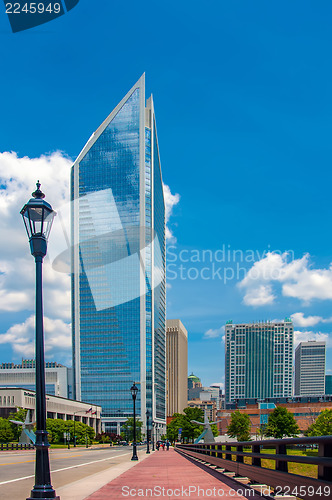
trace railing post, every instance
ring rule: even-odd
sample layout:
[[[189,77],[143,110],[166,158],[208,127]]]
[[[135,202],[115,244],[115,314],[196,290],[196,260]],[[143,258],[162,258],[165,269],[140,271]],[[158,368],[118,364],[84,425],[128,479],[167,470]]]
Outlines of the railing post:
[[[332,443],[330,442],[320,442],[319,444],[318,455],[320,457],[325,457],[332,458]],[[332,466],[327,466],[322,465],[318,466],[318,479],[327,480],[331,481],[332,473]]]
[[[253,457],[252,460],[252,465],[255,466],[261,467],[261,458],[255,457]],[[260,445],[253,445],[252,448],[252,452],[255,453],[260,453]]]
[[[276,458],[276,470],[284,472],[288,472],[288,462],[283,460],[279,460]],[[282,444],[278,444],[280,445],[276,445],[276,456],[277,458],[277,455],[286,455],[287,453],[287,449],[286,445]]]
[[[227,453],[229,451],[231,451],[231,447],[230,445],[226,445],[226,455],[225,456],[226,460],[230,460],[231,462],[231,453]]]
[[[242,463],[243,463],[244,459],[244,457],[240,455],[237,455],[236,457],[236,461]],[[237,447],[237,451],[242,452],[243,452],[243,447],[242,445],[238,445]]]

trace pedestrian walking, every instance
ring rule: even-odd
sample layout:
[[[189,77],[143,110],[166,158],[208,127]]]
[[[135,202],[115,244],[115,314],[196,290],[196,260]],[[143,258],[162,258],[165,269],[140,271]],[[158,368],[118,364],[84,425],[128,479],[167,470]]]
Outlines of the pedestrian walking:
[[[166,444],[167,452],[169,450],[170,444],[168,440],[167,439]]]
[[[160,442],[158,440],[156,444],[157,451],[159,451],[160,446]]]
[[[165,448],[165,444],[166,443],[162,442],[162,445],[161,445],[164,452]]]

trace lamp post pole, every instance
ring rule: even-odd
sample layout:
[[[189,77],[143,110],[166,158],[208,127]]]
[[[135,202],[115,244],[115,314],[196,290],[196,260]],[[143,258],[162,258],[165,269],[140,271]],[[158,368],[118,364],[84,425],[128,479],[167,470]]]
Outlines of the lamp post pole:
[[[26,500],[32,500],[37,499],[42,500],[53,499],[60,500],[51,484],[49,457],[48,448],[49,450],[48,434],[46,430],[46,410],[45,377],[44,342],[43,318],[42,279],[42,267],[43,259],[47,252],[47,241],[54,217],[56,214],[52,209],[51,205],[44,201],[45,196],[40,189],[40,184],[38,180],[37,185],[37,190],[32,194],[33,198],[22,208],[21,213],[28,234],[31,252],[35,258],[36,270],[36,307],[35,330],[35,355],[36,359],[35,364],[36,388],[36,442],[35,483],[34,487],[31,491],[31,496]]]
[[[137,452],[136,435],[136,408],[135,406],[138,389],[134,382],[133,386],[131,388],[131,392],[133,400],[133,419],[134,417],[133,424],[133,454],[131,460],[138,460]]]
[[[152,444],[152,451],[155,451],[155,446],[154,431],[155,423],[156,422],[152,421],[152,440],[151,438]]]
[[[149,454],[150,454],[149,443],[149,411],[147,408],[146,413],[146,422],[147,438],[147,448],[146,453]]]
[[[80,413],[80,411],[76,412],[74,412],[74,426],[73,430],[74,434],[73,439],[74,443],[74,447],[76,447],[76,428],[75,423],[76,425],[76,421],[75,417],[77,413]]]

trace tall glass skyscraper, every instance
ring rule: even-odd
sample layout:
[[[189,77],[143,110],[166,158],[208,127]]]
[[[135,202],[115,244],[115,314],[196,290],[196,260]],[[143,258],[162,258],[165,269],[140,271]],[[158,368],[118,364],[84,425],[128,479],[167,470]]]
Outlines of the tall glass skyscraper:
[[[230,320],[225,327],[225,389],[226,403],[244,399],[256,399],[292,397],[293,337],[293,324],[288,318],[284,321],[275,323],[269,322],[262,322],[250,324],[233,324]]]
[[[166,403],[165,388],[165,208],[154,108],[151,96],[145,104],[145,78],[144,74],[91,137],[72,167],[71,195],[72,201],[72,304],[74,384],[76,399],[102,405],[102,419],[105,430],[118,430],[117,424],[132,416],[133,403],[130,388],[133,382],[140,385],[136,403],[137,414],[144,423],[147,409],[155,423],[162,428],[165,424]]]

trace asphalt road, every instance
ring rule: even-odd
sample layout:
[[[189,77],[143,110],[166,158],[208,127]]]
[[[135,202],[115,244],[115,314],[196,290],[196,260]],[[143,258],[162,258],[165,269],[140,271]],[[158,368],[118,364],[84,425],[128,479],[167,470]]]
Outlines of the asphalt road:
[[[132,453],[132,447],[122,447],[84,448],[59,449],[50,450],[50,459],[52,484],[56,491],[59,488],[97,473],[103,471],[124,461],[129,461]],[[24,500],[29,496],[34,484],[35,454],[35,450],[25,450],[27,451],[0,452],[0,496],[1,500]]]

